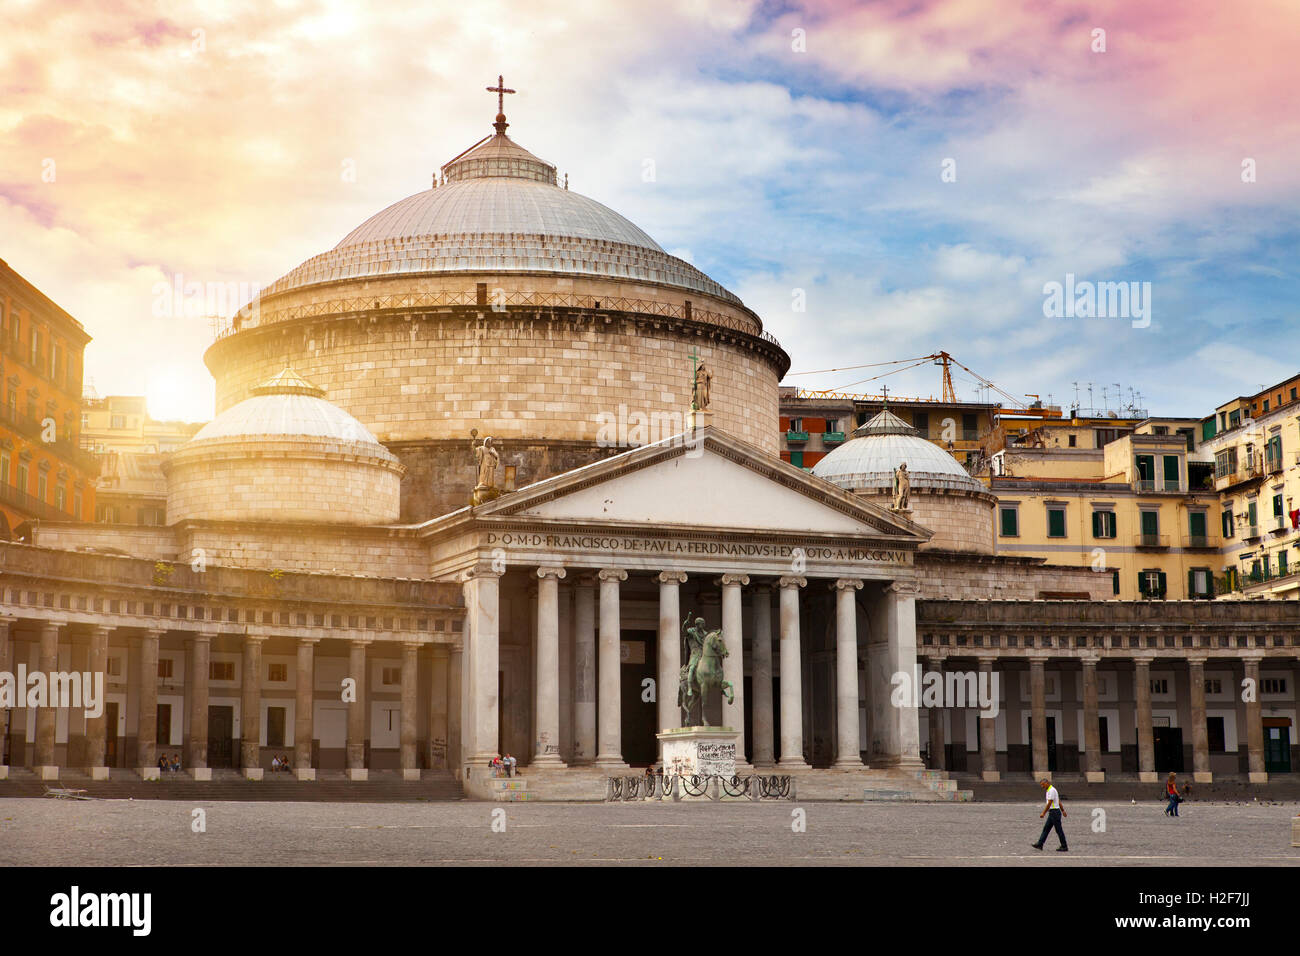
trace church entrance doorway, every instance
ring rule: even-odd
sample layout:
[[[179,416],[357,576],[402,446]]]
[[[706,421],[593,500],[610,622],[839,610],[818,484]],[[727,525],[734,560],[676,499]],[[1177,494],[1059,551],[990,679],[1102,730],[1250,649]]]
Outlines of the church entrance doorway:
[[[208,764],[210,768],[219,769],[233,768],[233,705],[210,705],[208,717]]]
[[[658,758],[658,693],[668,694],[675,702],[677,693],[676,685],[664,688],[646,683],[647,679],[657,682],[657,633],[653,630],[625,630],[621,632],[620,652],[621,666],[621,733],[623,758],[631,767],[648,766]],[[649,694],[648,687],[654,687],[654,695]]]

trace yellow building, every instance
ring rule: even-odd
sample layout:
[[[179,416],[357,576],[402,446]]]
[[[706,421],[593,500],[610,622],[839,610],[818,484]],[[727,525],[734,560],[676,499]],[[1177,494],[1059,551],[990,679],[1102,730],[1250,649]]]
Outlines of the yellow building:
[[[1015,438],[1021,440],[992,454],[988,481],[998,500],[996,533],[999,553],[1044,557],[1052,564],[1086,566],[1111,577],[1113,595],[1121,599],[1207,599],[1215,596],[1214,579],[1219,570],[1219,511],[1217,494],[1203,483],[1208,469],[1196,447],[1194,422],[1185,419],[1075,420],[1038,426]]]
[[[1252,396],[1237,397],[1222,405],[1202,423],[1205,449],[1214,457],[1213,485],[1220,497],[1222,546],[1220,556],[1225,586],[1235,597],[1300,599],[1300,578],[1297,573],[1300,555],[1292,553],[1300,543],[1300,400],[1300,377],[1294,377]]]
[[[201,423],[188,423],[174,420],[160,421],[149,416],[145,396],[108,396],[103,398],[83,397],[81,435],[82,447],[99,456],[109,452],[163,454],[174,450],[191,438],[201,428]]]

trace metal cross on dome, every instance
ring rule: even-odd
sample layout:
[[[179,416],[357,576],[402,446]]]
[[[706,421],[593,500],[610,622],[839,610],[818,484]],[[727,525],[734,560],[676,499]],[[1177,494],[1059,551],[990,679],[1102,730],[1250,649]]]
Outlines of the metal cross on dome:
[[[503,98],[505,94],[513,94],[517,91],[504,87],[503,76],[499,74],[498,81],[498,86],[485,88],[490,92],[494,92],[498,94],[498,114],[503,113]]]

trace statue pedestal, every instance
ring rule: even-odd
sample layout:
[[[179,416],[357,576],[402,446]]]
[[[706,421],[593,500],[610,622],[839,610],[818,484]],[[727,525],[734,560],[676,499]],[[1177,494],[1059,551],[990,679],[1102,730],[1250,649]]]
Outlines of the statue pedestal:
[[[738,732],[727,727],[684,727],[664,730],[656,736],[660,742],[664,774],[686,776],[721,776],[727,779],[736,775],[738,761],[743,761],[743,754],[738,752]]]
[[[704,428],[709,427],[713,425],[713,411],[710,409],[693,409],[688,412],[687,421],[687,427],[688,431],[695,431]]]

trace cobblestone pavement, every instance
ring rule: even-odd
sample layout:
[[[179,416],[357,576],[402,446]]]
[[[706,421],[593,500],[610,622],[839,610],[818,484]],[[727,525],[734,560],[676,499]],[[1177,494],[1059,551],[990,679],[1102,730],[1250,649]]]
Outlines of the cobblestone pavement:
[[[1067,805],[1066,831],[1071,853],[1042,852],[1029,847],[1039,834],[1038,804],[845,804],[823,803],[708,804],[528,804],[450,803],[386,804],[141,801],[0,800],[0,865],[250,865],[625,864],[890,865],[1169,866],[1192,865],[1300,865],[1300,848],[1291,848],[1291,818],[1300,812],[1300,804],[1190,804],[1178,820],[1164,817],[1161,803]],[[190,825],[196,808],[206,811],[206,833],[193,833]],[[796,808],[806,814],[806,832],[793,832]],[[494,810],[504,811],[505,832],[493,832]],[[1104,811],[1105,832],[1092,832],[1097,810]]]

